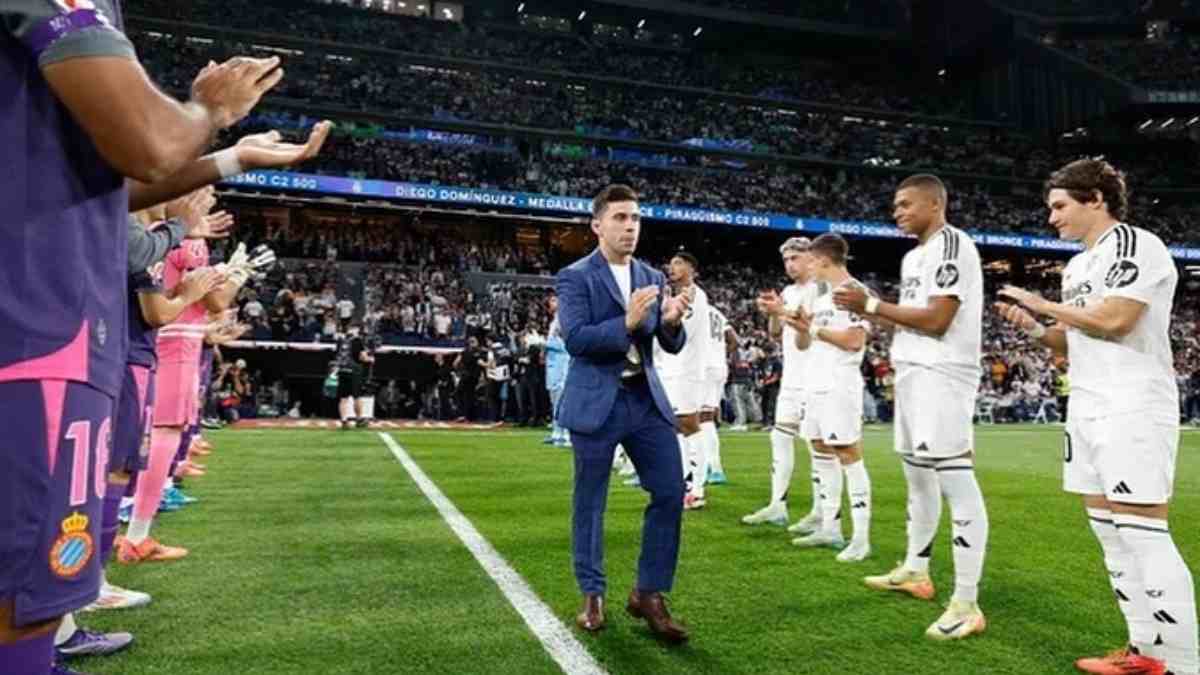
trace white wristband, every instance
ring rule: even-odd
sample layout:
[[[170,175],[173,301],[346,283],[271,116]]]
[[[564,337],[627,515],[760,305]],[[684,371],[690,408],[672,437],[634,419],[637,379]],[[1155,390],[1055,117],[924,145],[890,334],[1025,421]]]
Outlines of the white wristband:
[[[236,148],[228,148],[218,152],[213,155],[215,162],[221,178],[226,178],[238,175],[244,172],[237,155]]]
[[[1033,327],[1024,329],[1024,332],[1030,337],[1034,339],[1040,339],[1045,336],[1047,329],[1042,323],[1035,323]]]
[[[864,309],[865,313],[869,315],[875,315],[881,302],[877,297],[869,297],[866,301]]]
[[[818,339],[818,333],[822,327],[814,323],[810,325],[809,334],[812,339]]]

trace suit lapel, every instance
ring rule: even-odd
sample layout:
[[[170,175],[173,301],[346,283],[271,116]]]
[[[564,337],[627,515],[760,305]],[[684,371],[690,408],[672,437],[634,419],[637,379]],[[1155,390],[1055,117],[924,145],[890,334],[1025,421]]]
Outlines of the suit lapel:
[[[622,308],[626,308],[626,304],[622,294],[617,284],[613,273],[606,260],[597,248],[592,255],[592,264],[599,268],[598,273],[604,285],[614,299]],[[636,287],[632,282],[633,277],[631,275],[631,286]]]

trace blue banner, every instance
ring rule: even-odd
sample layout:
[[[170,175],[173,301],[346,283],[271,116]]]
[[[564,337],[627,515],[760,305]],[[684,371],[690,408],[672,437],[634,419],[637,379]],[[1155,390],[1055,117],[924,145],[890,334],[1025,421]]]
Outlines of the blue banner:
[[[434,202],[468,206],[477,205],[528,211],[589,215],[591,211],[591,198],[586,198],[414,183],[375,180],[274,171],[251,171],[222,181],[224,185],[305,191],[332,194]],[[852,236],[884,238],[907,238],[896,226],[877,222],[832,220],[755,212],[739,212],[643,203],[640,208],[644,218],[671,221],[811,233],[835,232]],[[991,233],[974,231],[970,234],[979,245],[1050,251],[1080,251],[1083,247],[1079,243],[1015,233]],[[1200,260],[1200,248],[1170,247],[1172,255],[1181,260]]]

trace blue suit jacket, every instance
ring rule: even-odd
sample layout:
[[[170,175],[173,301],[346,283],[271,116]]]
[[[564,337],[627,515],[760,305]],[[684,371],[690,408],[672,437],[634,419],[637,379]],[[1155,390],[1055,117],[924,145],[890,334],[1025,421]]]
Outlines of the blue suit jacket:
[[[626,329],[624,299],[606,260],[597,248],[593,253],[558,272],[556,287],[559,303],[559,321],[566,348],[572,359],[559,409],[559,423],[567,429],[585,434],[597,431],[608,418],[615,402],[630,344],[637,346],[656,407],[668,423],[675,426],[675,415],[653,364],[653,342],[656,336],[665,351],[678,354],[687,339],[682,325],[670,332],[661,321],[661,303],[652,307],[644,321],[632,335]],[[631,263],[631,292],[646,286],[665,287],[666,280],[663,274],[635,258]]]

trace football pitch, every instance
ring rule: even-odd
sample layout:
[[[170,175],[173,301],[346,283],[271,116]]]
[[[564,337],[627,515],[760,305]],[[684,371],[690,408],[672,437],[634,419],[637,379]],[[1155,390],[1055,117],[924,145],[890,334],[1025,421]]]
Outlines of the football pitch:
[[[977,427],[979,478],[990,510],[991,538],[979,601],[990,623],[985,634],[955,644],[934,643],[922,635],[953,591],[948,513],[945,507],[932,563],[938,603],[869,591],[860,577],[887,571],[904,556],[905,490],[889,427],[868,427],[865,444],[874,493],[873,556],[861,564],[837,563],[831,550],[796,550],[782,528],[740,525],[739,518],[765,504],[769,494],[769,447],[766,433],[722,433],[722,456],[731,484],[709,487],[709,507],[686,515],[672,612],[692,629],[692,640],[685,648],[665,648],[622,609],[633,582],[645,493],[613,479],[607,516],[608,629],[596,636],[580,634],[572,623],[579,601],[570,561],[571,452],[541,444],[542,431],[397,431],[390,434],[431,480],[521,577],[604,669],[613,674],[726,673],[1070,673],[1073,659],[1121,646],[1126,631],[1078,498],[1061,492],[1062,428],[1006,425]],[[186,673],[485,673],[489,675],[563,672],[376,431],[228,430],[208,434],[218,449],[207,460],[209,475],[186,486],[201,502],[158,518],[154,535],[166,544],[187,546],[192,554],[178,563],[109,568],[113,583],[153,594],[149,608],[80,615],[80,624],[94,630],[130,630],[137,638],[132,648],[116,656],[72,662],[77,669],[97,674]],[[1183,431],[1171,522],[1176,541],[1196,574],[1200,568],[1200,432]],[[799,457],[792,490],[793,520],[804,514],[810,501],[806,459]]]

